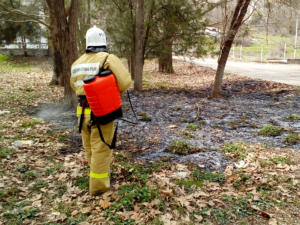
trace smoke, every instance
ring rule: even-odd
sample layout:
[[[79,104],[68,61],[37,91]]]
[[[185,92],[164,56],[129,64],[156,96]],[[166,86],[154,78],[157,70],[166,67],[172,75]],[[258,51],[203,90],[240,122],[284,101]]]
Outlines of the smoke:
[[[61,104],[45,104],[40,107],[40,108],[36,114],[36,117],[40,118],[48,122],[51,122],[58,123],[57,129],[73,129],[74,127],[77,123],[76,111],[74,108],[70,108],[69,106]]]

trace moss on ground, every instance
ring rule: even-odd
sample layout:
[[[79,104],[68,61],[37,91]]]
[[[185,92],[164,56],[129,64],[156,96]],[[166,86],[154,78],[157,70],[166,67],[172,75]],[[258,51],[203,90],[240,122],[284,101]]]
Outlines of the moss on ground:
[[[283,129],[277,126],[273,126],[273,125],[268,124],[266,125],[262,128],[259,130],[258,135],[267,136],[271,137],[280,136],[283,130]]]
[[[192,146],[189,144],[185,142],[181,141],[177,139],[176,139],[174,140],[173,140],[172,144],[168,146],[165,150],[167,152],[180,155],[184,155],[191,154],[199,152],[202,152],[206,150],[202,148],[199,148]]]

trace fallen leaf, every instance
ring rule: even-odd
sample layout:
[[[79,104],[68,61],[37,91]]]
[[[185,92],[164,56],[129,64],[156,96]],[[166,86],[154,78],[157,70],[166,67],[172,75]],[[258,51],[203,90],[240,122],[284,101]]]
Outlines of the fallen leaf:
[[[91,212],[91,207],[85,207],[87,208],[83,208],[81,211],[81,213],[86,214],[90,212]]]
[[[277,220],[275,218],[271,218],[268,222],[268,225],[277,225]]]
[[[167,196],[171,196],[172,194],[172,190],[171,189],[168,189],[164,190],[160,190],[160,193]]]
[[[195,218],[197,222],[201,222],[203,219],[204,218],[200,215],[194,215]]]
[[[105,209],[111,206],[112,203],[107,200],[100,200],[100,203],[99,203],[102,209]]]
[[[32,204],[32,206],[36,208],[40,208],[42,205],[42,200],[37,200],[39,201],[34,201]]]
[[[272,214],[270,214],[262,210],[257,206],[255,205],[251,205],[251,208],[255,210],[262,216],[268,219],[270,219],[272,216]]]

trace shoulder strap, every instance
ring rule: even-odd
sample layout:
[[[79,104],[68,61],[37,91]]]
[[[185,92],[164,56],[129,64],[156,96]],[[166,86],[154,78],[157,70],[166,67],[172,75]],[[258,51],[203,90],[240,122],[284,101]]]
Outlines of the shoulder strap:
[[[101,73],[102,72],[104,71],[104,67],[105,63],[106,62],[108,57],[109,57],[110,54],[108,53],[105,57],[103,64],[99,71],[99,76]]]

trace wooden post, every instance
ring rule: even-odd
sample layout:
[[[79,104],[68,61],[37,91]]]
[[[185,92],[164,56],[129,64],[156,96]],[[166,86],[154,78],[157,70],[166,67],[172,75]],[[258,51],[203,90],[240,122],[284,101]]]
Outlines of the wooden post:
[[[284,51],[283,58],[285,61],[286,57],[286,42],[284,45]]]
[[[242,44],[240,47],[240,59],[242,59]]]
[[[296,59],[297,48],[297,44],[298,32],[298,19],[296,19],[296,25],[295,36],[294,51],[294,59]]]
[[[263,61],[263,45],[261,45],[261,54],[260,52],[261,64]]]

